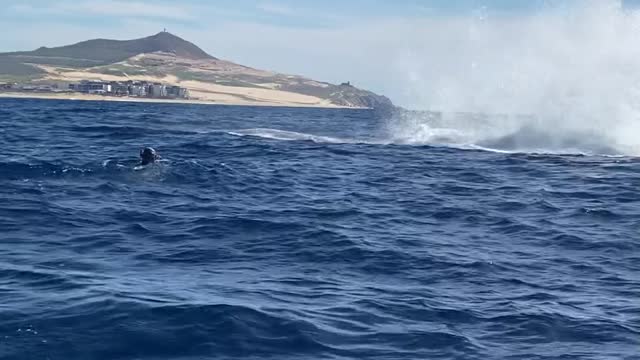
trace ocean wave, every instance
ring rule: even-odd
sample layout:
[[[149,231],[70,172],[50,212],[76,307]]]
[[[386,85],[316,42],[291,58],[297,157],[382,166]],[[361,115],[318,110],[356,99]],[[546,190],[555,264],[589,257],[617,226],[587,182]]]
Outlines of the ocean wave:
[[[461,129],[447,128],[433,128],[428,125],[424,124],[418,129],[411,129],[404,135],[396,133],[376,138],[345,138],[326,136],[275,129],[265,128],[225,131],[227,134],[243,137],[247,136],[284,141],[308,141],[321,144],[352,144],[375,145],[394,145],[448,147],[464,150],[476,150],[508,154],[517,154],[521,153],[532,154],[601,156],[620,157],[628,156],[628,151],[617,148],[605,139],[593,134],[581,133],[569,133],[560,135],[526,126],[506,135],[489,135],[485,138],[478,138],[477,135]]]
[[[47,111],[70,106],[68,102],[3,100],[9,116],[0,118],[7,131],[0,139],[0,256],[0,358],[184,359],[205,358],[285,359],[318,358],[352,359],[553,358],[570,356],[620,358],[635,356],[639,331],[637,303],[639,248],[637,239],[640,162],[634,158],[479,151],[466,143],[471,132],[438,131],[426,140],[379,130],[385,125],[364,110],[251,109],[181,105],[120,104],[83,102],[81,107],[96,108],[90,123],[85,112]],[[148,145],[157,149],[164,161],[139,168],[138,148]],[[154,130],[139,138],[124,138],[111,128],[145,128],[152,118]],[[228,129],[247,129],[242,136],[230,134]],[[548,139],[535,135],[531,144]],[[96,127],[86,132],[73,127]]]
[[[290,131],[265,128],[257,128],[253,129],[249,129],[229,131],[227,133],[231,135],[240,136],[249,136],[269,139],[289,141],[310,141],[318,143],[356,143],[356,140],[336,138],[337,137],[322,136]]]
[[[128,302],[106,299],[98,301],[86,301],[82,304],[48,312],[40,318],[10,318],[5,315],[0,332],[13,332],[12,339],[21,338],[26,347],[5,347],[1,353],[7,358],[33,356],[44,352],[53,357],[129,359],[143,355],[152,358],[207,356],[211,354],[221,354],[226,357],[269,356],[299,354],[320,354],[331,349],[313,338],[314,327],[299,320],[293,320],[272,315],[246,306],[236,305],[168,305],[160,306],[147,302]],[[63,350],[58,344],[72,345],[68,339],[74,339],[73,345]],[[106,338],[109,342],[95,342],[95,338]],[[25,329],[20,331],[6,331],[13,329]]]
[[[616,140],[589,128],[569,128],[555,127],[551,124],[545,125],[534,118],[524,117],[511,117],[495,119],[488,115],[476,120],[473,115],[458,115],[452,118],[447,116],[437,119],[416,115],[406,114],[388,120],[384,130],[391,143],[418,145],[448,146],[464,149],[474,149],[502,153],[517,153],[614,156],[634,155],[634,149],[616,142]]]

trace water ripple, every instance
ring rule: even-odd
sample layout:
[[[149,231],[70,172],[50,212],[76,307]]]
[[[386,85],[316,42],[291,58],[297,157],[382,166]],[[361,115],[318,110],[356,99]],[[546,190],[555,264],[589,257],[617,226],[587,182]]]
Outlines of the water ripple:
[[[333,110],[18,100],[3,100],[0,121],[0,276],[0,359],[238,359],[363,359],[634,359],[640,344],[639,272],[640,162],[629,157],[508,153],[398,143],[379,137],[385,121],[364,110]],[[136,167],[140,146],[156,146],[164,161],[149,167]]]

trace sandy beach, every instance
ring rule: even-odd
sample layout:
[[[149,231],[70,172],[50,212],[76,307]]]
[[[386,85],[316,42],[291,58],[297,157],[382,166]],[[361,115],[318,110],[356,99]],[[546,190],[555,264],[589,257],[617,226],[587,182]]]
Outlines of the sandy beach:
[[[15,92],[0,92],[0,98],[19,98],[67,100],[92,101],[136,102],[153,103],[170,103],[191,104],[214,105],[244,106],[299,107],[326,108],[346,108],[323,101],[316,103],[306,103],[291,101],[276,101],[269,99],[262,101],[254,101],[247,99],[243,99],[226,93],[212,94],[205,100],[201,99],[163,99],[128,97],[122,97],[95,95],[78,93],[37,93]],[[191,93],[199,94],[197,90]]]
[[[328,99],[256,85],[251,87],[247,86],[232,86],[194,80],[183,80],[173,75],[158,76],[140,75],[114,75],[97,73],[85,70],[62,71],[58,68],[44,65],[37,66],[46,72],[45,80],[56,82],[79,82],[84,80],[105,81],[117,81],[124,82],[130,80],[136,81],[155,82],[176,85],[189,89],[190,99],[186,100],[156,99],[129,97],[122,98],[78,93],[64,94],[51,93],[35,94],[19,92],[20,97],[90,100],[121,101],[166,102],[231,105],[258,106],[316,107],[327,108],[337,108],[341,107],[331,103]]]

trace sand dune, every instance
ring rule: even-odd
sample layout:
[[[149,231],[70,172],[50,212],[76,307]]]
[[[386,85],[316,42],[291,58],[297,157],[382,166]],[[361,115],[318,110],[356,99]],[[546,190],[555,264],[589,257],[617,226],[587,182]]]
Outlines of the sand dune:
[[[43,65],[37,65],[47,72],[45,79],[50,81],[77,82],[84,80],[123,81],[131,80],[138,81],[159,82],[189,88],[192,99],[188,100],[174,100],[170,102],[209,103],[234,105],[296,106],[337,108],[341,106],[334,105],[327,99],[265,87],[251,87],[229,86],[193,80],[182,80],[175,76],[171,75],[160,77],[144,75],[119,76],[85,71],[75,69],[69,70]],[[75,94],[69,95],[51,94],[52,98],[71,97],[79,99],[121,100],[138,101],[149,101],[156,102],[160,100],[165,103],[167,101],[159,99],[120,98]],[[37,95],[41,97],[45,95]]]

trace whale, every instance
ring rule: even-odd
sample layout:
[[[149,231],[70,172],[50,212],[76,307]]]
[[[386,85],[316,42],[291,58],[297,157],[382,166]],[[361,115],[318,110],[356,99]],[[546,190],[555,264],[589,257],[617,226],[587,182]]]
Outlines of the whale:
[[[151,147],[143,147],[145,148],[141,149],[140,154],[141,165],[146,165],[151,164],[155,162],[160,158],[156,151],[156,150]]]

